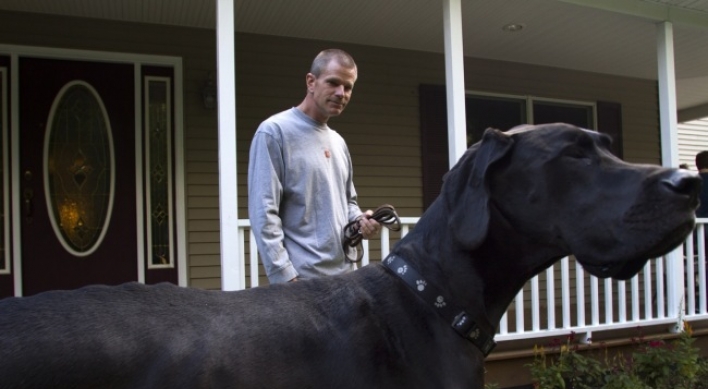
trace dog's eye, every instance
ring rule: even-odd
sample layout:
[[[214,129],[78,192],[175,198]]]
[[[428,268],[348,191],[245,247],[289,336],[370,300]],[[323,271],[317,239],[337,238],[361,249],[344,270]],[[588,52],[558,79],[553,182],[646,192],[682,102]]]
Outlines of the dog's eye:
[[[588,154],[582,149],[577,147],[573,147],[565,150],[563,154],[563,157],[574,160],[576,162],[580,162],[584,164],[589,165],[592,161]]]
[[[586,156],[584,152],[579,148],[575,147],[571,147],[571,148],[566,149],[563,154],[563,156],[571,158],[585,158]]]
[[[613,138],[608,135],[604,134],[600,134],[600,142],[602,146],[606,149],[610,149],[613,142]]]

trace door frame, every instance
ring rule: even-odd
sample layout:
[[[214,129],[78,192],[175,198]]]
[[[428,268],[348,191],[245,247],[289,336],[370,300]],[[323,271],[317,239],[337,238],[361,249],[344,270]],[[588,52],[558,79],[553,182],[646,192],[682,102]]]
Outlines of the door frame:
[[[21,198],[19,184],[21,177],[19,155],[19,58],[27,56],[40,58],[134,64],[135,144],[136,211],[137,223],[136,227],[138,244],[136,256],[138,268],[137,280],[144,283],[146,262],[145,254],[145,209],[143,201],[144,164],[142,150],[143,144],[142,95],[142,84],[141,67],[146,66],[171,66],[174,70],[174,181],[176,243],[178,282],[179,286],[187,286],[187,258],[185,189],[183,108],[183,66],[181,57],[110,52],[0,44],[0,54],[10,57],[11,68],[10,75],[10,133],[9,146],[11,157],[10,169],[11,231],[12,270],[15,296],[22,296],[22,262],[20,222]]]

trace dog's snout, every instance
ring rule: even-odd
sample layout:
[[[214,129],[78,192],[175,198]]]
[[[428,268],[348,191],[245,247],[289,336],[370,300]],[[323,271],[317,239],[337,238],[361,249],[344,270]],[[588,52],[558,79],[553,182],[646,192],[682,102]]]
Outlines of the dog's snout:
[[[700,192],[701,188],[701,180],[700,176],[687,170],[681,169],[673,170],[668,176],[661,181],[663,185],[670,190],[676,193],[696,198]]]

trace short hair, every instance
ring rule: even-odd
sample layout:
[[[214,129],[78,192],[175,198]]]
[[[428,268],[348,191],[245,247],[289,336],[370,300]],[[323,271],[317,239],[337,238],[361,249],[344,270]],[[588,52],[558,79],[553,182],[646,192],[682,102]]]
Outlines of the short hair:
[[[320,52],[314,59],[309,72],[316,77],[319,77],[331,61],[337,61],[342,66],[346,68],[355,69],[357,66],[352,56],[346,52],[340,49],[327,49]]]
[[[699,170],[704,169],[708,169],[708,151],[700,151],[696,156],[695,160],[696,166]]]

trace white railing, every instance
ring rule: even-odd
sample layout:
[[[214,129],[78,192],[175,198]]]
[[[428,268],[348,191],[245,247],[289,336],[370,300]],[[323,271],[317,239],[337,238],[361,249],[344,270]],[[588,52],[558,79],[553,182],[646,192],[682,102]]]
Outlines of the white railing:
[[[540,337],[568,335],[571,331],[588,340],[594,332],[642,326],[665,325],[672,327],[684,320],[695,321],[708,319],[706,288],[706,225],[708,219],[698,219],[697,229],[686,240],[684,246],[661,258],[651,259],[638,275],[628,281],[602,280],[588,274],[570,257],[565,258],[530,280],[518,294],[501,320],[496,340],[502,341]],[[254,240],[248,220],[239,220],[239,238],[241,242],[241,261],[248,270],[245,284],[252,288],[266,281],[255,245],[250,245]],[[392,246],[399,238],[398,233],[394,238],[386,228],[381,231],[380,250],[370,250],[370,242],[365,240],[362,265],[368,264],[373,253],[376,258],[386,258]],[[400,237],[405,236],[420,218],[403,217]],[[248,240],[244,239],[248,230]]]

